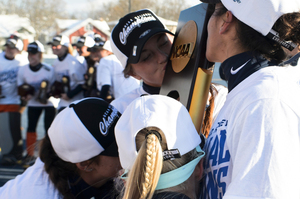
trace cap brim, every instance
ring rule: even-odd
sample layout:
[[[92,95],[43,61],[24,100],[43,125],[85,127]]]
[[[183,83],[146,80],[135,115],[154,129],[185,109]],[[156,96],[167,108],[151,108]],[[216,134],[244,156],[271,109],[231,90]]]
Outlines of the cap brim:
[[[32,48],[28,48],[27,52],[30,53],[31,53],[35,54],[39,52],[37,49]]]
[[[7,43],[3,46],[9,46],[7,47],[14,49],[12,48],[16,48],[15,44],[8,42],[10,43]]]
[[[111,145],[102,152],[101,151],[100,155],[114,157],[119,157],[118,148],[116,141],[114,141]]]
[[[200,0],[201,2],[206,3],[212,4],[221,3],[221,0]]]
[[[53,42],[48,42],[47,45],[51,45],[56,46],[61,45],[59,41],[51,41]]]
[[[139,62],[140,56],[143,48],[145,44],[148,40],[149,39],[154,36],[160,33],[168,33],[172,35],[174,35],[175,34],[165,29],[159,28],[155,29],[152,29],[147,35],[142,38],[138,40],[134,46],[137,46],[138,48],[136,54],[136,56],[133,56],[131,52],[131,54],[128,59],[127,63],[132,63],[134,64]]]

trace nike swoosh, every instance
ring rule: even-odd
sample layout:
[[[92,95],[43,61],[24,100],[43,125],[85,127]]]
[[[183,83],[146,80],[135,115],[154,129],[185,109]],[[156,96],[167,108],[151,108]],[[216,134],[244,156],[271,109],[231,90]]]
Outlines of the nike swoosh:
[[[235,70],[234,71],[232,66],[230,73],[231,72],[232,75],[234,75],[240,71],[238,70],[241,70],[251,59],[248,60],[248,61]]]

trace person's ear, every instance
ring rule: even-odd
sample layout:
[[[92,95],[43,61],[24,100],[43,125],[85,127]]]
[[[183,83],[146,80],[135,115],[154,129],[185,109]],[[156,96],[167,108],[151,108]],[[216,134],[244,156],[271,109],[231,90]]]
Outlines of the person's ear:
[[[203,164],[204,158],[202,158],[196,166],[194,171],[196,176],[196,180],[199,181],[202,179],[203,175]]]
[[[219,31],[220,34],[223,34],[227,32],[231,26],[233,21],[233,17],[234,18],[232,13],[231,11],[227,11],[224,15],[223,17],[222,15],[223,23]]]
[[[85,161],[77,163],[76,164],[77,168],[82,171],[90,172],[94,169],[91,167],[91,164],[89,160]]]

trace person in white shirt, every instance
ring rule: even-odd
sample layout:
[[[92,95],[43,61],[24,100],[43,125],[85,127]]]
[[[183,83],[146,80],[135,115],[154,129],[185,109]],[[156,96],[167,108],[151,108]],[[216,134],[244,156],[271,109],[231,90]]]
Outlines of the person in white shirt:
[[[289,58],[284,49],[291,51],[299,46],[300,19],[300,0],[265,0],[261,1],[249,0],[245,1],[241,0],[234,1],[230,0],[201,0],[209,3],[209,7],[213,8],[207,27],[208,36],[207,40],[206,57],[210,62],[220,62],[228,83],[229,92],[224,104],[212,126],[204,148],[207,155],[204,165],[204,173],[203,184],[200,198],[213,199],[275,198],[300,198],[299,182],[300,174],[299,166],[300,162],[300,88],[299,67],[287,64],[280,66],[282,62]]]
[[[26,138],[27,160],[33,160],[34,154],[34,150],[36,142],[37,136],[36,129],[40,116],[44,110],[44,129],[46,134],[48,129],[54,118],[56,113],[53,103],[49,100],[49,96],[50,86],[55,82],[55,76],[53,67],[49,65],[42,62],[44,47],[39,41],[34,41],[27,46],[28,58],[29,62],[30,63],[19,69],[18,76],[18,85],[19,87],[26,84],[32,86],[34,90],[34,94],[27,93],[21,98],[27,102],[27,115],[28,121]]]
[[[110,40],[107,40],[104,45],[102,50],[107,51],[108,55],[100,59],[100,61],[97,67],[97,87],[100,92],[100,96],[99,97],[103,99],[106,99],[110,92],[114,99],[116,99],[133,90],[139,88],[140,84],[138,80],[132,77],[126,78],[124,77],[123,72],[123,68],[120,62],[117,58],[112,52],[112,50],[110,44]]]
[[[20,97],[18,96],[17,81],[17,75],[20,68],[28,63],[27,58],[19,54],[23,49],[23,43],[21,39],[16,35],[12,35],[6,40],[5,49],[0,55],[0,124],[0,135],[1,137],[0,142],[1,152],[3,156],[1,162],[2,165],[15,165],[17,161],[22,159],[23,146],[22,145],[21,126],[20,101]]]
[[[71,45],[74,46],[75,45],[78,56],[76,56],[77,60],[84,66],[85,70],[85,72],[88,68],[88,65],[94,65],[94,61],[90,58],[90,52],[86,49],[93,47],[95,43],[94,39],[90,36],[82,36],[78,38],[78,41],[74,44]]]
[[[48,42],[48,45],[51,45],[53,53],[59,57],[52,63],[55,73],[56,81],[58,84],[59,89],[54,88],[54,90],[62,89],[62,92],[57,92],[60,94],[53,94],[55,98],[60,98],[60,100],[57,108],[59,112],[67,106],[73,101],[83,98],[82,84],[84,83],[84,73],[86,72],[83,67],[78,60],[69,53],[69,49],[71,48],[70,41],[68,37],[64,35],[56,35],[51,42]]]
[[[41,143],[39,156],[36,160],[33,166],[26,169],[24,173],[9,181],[0,188],[0,198],[15,198],[30,199],[34,198],[51,199],[82,198],[80,199],[116,199],[119,191],[115,189],[114,184],[121,168],[114,132],[114,128],[121,114],[112,106],[100,98],[85,98],[74,102],[57,114],[50,127],[47,134],[43,139]]]
[[[156,15],[150,10],[144,9],[130,13],[121,18],[112,31],[111,36],[111,45],[113,52],[120,61],[124,69],[123,72],[126,78],[131,76],[139,80],[142,80],[142,86],[132,91],[113,101],[112,100],[112,105],[116,107],[122,114],[129,104],[135,99],[146,94],[159,94],[166,69],[168,60],[171,50],[173,39],[173,33],[166,29],[166,28]],[[226,98],[227,88],[221,85],[215,84],[211,84],[210,88],[209,97],[207,100],[207,107],[204,119],[202,133],[207,136],[212,123],[223,104]],[[137,20],[144,16],[148,16],[143,20]],[[130,32],[123,31],[128,29],[130,26]],[[179,96],[173,95],[177,99]]]

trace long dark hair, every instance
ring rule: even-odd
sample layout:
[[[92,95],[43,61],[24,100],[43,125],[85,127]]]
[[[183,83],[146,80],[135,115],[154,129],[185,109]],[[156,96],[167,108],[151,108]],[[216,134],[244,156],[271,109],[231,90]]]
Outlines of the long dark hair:
[[[236,29],[237,33],[237,37],[241,43],[242,46],[248,51],[255,51],[261,54],[267,59],[275,61],[280,64],[286,57],[286,54],[280,44],[268,38],[242,22],[238,19]],[[280,38],[285,40],[289,39],[287,35],[298,34],[298,38],[290,37],[291,40],[299,42],[299,13],[289,13],[280,17],[275,24],[273,28],[275,31],[279,32]],[[225,7],[222,3],[222,7],[217,10],[214,14],[216,16],[221,16],[229,10]],[[293,24],[298,24],[297,26],[292,28]]]
[[[273,29],[277,31],[278,32],[281,39],[287,41],[291,41],[299,45],[300,45],[300,12],[293,12],[295,13],[291,13],[283,15],[276,21],[273,27]]]
[[[68,180],[70,176],[78,175],[79,177],[78,169],[76,165],[76,164],[64,161],[58,157],[53,148],[50,140],[48,135],[46,135],[44,139],[43,139],[41,143],[39,155],[40,159],[44,162],[44,166],[45,170],[49,175],[50,180],[52,181],[55,186],[62,195],[64,199],[74,199],[75,197],[72,193],[70,188],[69,181]],[[96,162],[94,163],[99,164],[99,155],[90,159],[91,161],[92,162]]]

